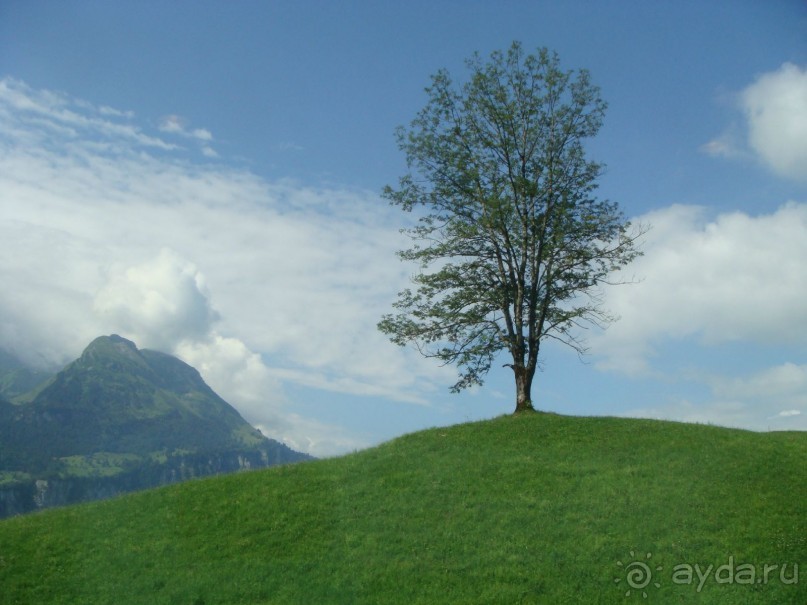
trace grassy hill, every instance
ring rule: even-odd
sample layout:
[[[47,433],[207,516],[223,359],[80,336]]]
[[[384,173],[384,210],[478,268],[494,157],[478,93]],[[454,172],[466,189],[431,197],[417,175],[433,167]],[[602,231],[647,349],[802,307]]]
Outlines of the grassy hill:
[[[421,432],[345,457],[195,481],[99,502],[0,521],[0,603],[296,604],[351,603],[645,603],[807,604],[807,433],[756,433],[706,426],[630,419],[565,417],[551,414],[530,414]],[[639,577],[643,564],[653,577]]]

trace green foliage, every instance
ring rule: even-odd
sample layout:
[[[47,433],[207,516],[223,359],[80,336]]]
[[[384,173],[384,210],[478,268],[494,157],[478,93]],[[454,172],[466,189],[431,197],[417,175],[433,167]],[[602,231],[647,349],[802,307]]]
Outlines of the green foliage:
[[[0,471],[0,486],[11,485],[16,484],[22,482],[29,481],[31,478],[30,474],[22,472],[16,471]]]
[[[807,597],[804,569],[807,564],[807,470],[805,433],[759,433],[665,422],[606,418],[574,418],[536,413],[425,431],[350,456],[186,483],[107,501],[0,521],[0,604],[27,603],[93,604],[97,603],[320,604],[363,603],[608,603],[645,602],[723,604],[805,603]],[[722,565],[730,558],[739,563],[768,564],[800,564],[799,584],[782,584],[777,573],[769,582],[750,585],[709,581],[702,586],[672,583],[672,570],[679,564]],[[660,586],[647,585],[648,601],[636,591],[626,599],[626,564],[651,552],[653,573]]]
[[[510,353],[521,400],[529,400],[529,387],[538,362],[541,341],[554,337],[581,352],[585,349],[574,330],[588,323],[603,324],[611,319],[599,306],[599,286],[639,254],[633,244],[640,233],[632,231],[615,204],[594,197],[602,166],[585,158],[584,141],[598,133],[606,106],[586,71],[562,72],[557,55],[545,49],[526,57],[517,42],[506,53],[494,52],[486,64],[477,56],[468,62],[471,78],[458,89],[446,71],[436,73],[428,90],[429,101],[408,129],[398,129],[398,144],[406,155],[411,173],[401,179],[397,190],[387,186],[384,195],[405,211],[419,210],[417,227],[406,230],[416,245],[400,253],[401,259],[418,263],[422,270],[413,279],[416,288],[403,291],[394,306],[400,313],[383,317],[378,327],[399,345],[415,344],[421,353],[458,366],[460,373],[454,391],[481,383],[499,351]]]
[[[101,452],[97,452],[89,455],[79,455],[64,457],[60,459],[63,465],[62,475],[74,477],[107,477],[117,475],[143,463],[142,458],[136,454]]]

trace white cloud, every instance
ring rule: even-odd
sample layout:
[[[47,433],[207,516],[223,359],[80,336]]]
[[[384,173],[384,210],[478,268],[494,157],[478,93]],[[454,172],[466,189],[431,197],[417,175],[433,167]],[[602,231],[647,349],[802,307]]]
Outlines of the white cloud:
[[[751,153],[746,149],[740,135],[735,129],[731,129],[705,144],[700,147],[700,151],[714,157],[720,157],[730,159],[745,159],[753,157]]]
[[[199,370],[209,385],[218,393],[225,395],[226,400],[236,406],[243,417],[265,434],[281,441],[293,449],[306,452],[318,457],[332,456],[368,446],[368,442],[350,435],[340,427],[303,417],[292,411],[293,406],[285,394],[281,372],[266,365],[260,355],[252,351],[238,338],[223,337],[213,330],[206,338],[194,341],[183,341],[174,350],[176,355]]]
[[[180,116],[173,114],[162,117],[158,126],[160,131],[196,139],[205,142],[213,141],[213,135],[209,130],[199,128],[191,130],[187,128],[185,119]]]
[[[212,136],[211,132],[205,129],[195,129],[189,133],[192,137],[197,139],[201,141],[209,141],[213,140],[213,136]]]
[[[807,430],[807,366],[791,362],[740,375],[717,375],[712,368],[716,358],[728,357],[717,365],[728,368],[737,349],[753,351],[768,348],[782,352],[799,350],[807,340],[807,268],[802,261],[807,255],[807,204],[786,203],[773,213],[753,216],[740,212],[723,213],[709,220],[703,208],[675,205],[639,217],[637,221],[653,225],[644,242],[645,254],[628,269],[645,279],[639,283],[607,289],[605,305],[621,319],[591,341],[598,368],[657,379],[666,387],[649,391],[651,403],[659,400],[657,394],[671,393],[667,402],[629,410],[622,415],[714,424],[756,430]],[[670,352],[683,342],[686,360]],[[686,391],[686,399],[674,394]]]
[[[807,265],[807,204],[787,203],[771,214],[752,216],[739,212],[721,214],[712,220],[706,220],[704,210],[698,207],[677,205],[649,213],[635,220],[653,225],[643,244],[645,254],[629,267],[643,280],[637,284],[609,288],[606,293],[605,306],[621,319],[590,341],[600,368],[633,373],[647,371],[657,343],[694,338],[706,345],[734,342],[792,345],[807,341]]]
[[[402,217],[374,195],[360,190],[306,188],[289,181],[268,182],[246,171],[219,165],[197,165],[183,159],[152,155],[154,147],[181,152],[177,146],[153,144],[156,139],[129,122],[129,114],[91,106],[54,93],[35,91],[16,81],[2,80],[0,84],[0,237],[11,254],[0,255],[0,274],[8,287],[0,291],[0,338],[17,353],[61,363],[73,358],[98,334],[118,332],[133,338],[138,345],[176,353],[198,367],[209,383],[258,427],[286,426],[284,435],[268,429],[267,434],[332,453],[333,448],[359,446],[359,441],[334,427],[296,417],[285,398],[284,385],[299,384],[356,396],[377,395],[408,403],[423,401],[424,394],[452,383],[454,374],[389,343],[374,326],[408,279],[408,270],[393,253],[404,244],[398,231]],[[194,136],[201,141],[208,138],[201,130]],[[163,131],[176,128],[169,119]]]
[[[33,143],[35,138],[37,143],[47,147],[50,141],[46,132],[28,129],[21,129],[17,120],[22,120],[29,125],[43,126],[50,130],[56,130],[76,136],[90,136],[116,140],[125,144],[133,144],[166,150],[175,150],[176,146],[168,143],[157,137],[147,135],[139,128],[127,122],[116,121],[112,118],[130,118],[130,112],[111,112],[109,108],[101,110],[86,102],[73,100],[66,95],[49,91],[41,91],[33,90],[21,81],[10,78],[2,78],[0,82],[0,118],[7,133],[13,135],[25,134],[26,138],[24,142]]]
[[[198,340],[208,335],[217,316],[210,303],[204,278],[195,265],[183,259],[170,249],[164,248],[155,259],[121,270],[110,269],[111,274],[108,281],[94,298],[94,308],[110,331],[120,331],[132,338],[141,346],[170,351],[178,344],[186,340]]]
[[[180,116],[172,114],[163,117],[160,121],[158,127],[160,131],[171,134],[194,140],[200,143],[200,150],[206,157],[213,158],[219,157],[217,153],[209,144],[213,139],[213,135],[209,130],[200,128],[189,129],[186,124],[186,120]]]
[[[285,443],[294,449],[320,457],[331,456],[368,445],[338,427],[304,418],[292,412],[283,387],[285,380],[306,385],[309,372],[286,371],[268,367],[260,355],[250,350],[239,338],[221,336],[213,325],[218,318],[212,308],[204,278],[194,265],[180,258],[172,250],[164,249],[156,259],[127,269],[120,275],[115,275],[95,298],[95,310],[104,317],[105,322],[144,347],[171,352],[200,371],[207,383],[238,409],[247,420],[266,434]],[[380,389],[347,378],[336,385],[323,380],[310,385],[324,390],[350,393],[396,395],[387,389]]]
[[[741,102],[748,124],[750,146],[770,168],[780,175],[799,180],[807,180],[807,70],[786,62],[777,71],[764,74],[742,92]]]
[[[134,112],[130,111],[124,111],[113,108],[106,106],[100,106],[98,109],[99,113],[104,116],[109,116],[129,119],[133,119],[135,116]]]
[[[281,383],[272,376],[270,369],[265,365],[260,355],[250,350],[241,340],[230,337],[223,337],[212,329],[205,337],[181,342],[174,347],[176,354],[200,371],[215,391],[226,393],[241,404],[242,412],[248,415],[260,416],[261,407],[268,404],[278,409],[286,402]]]
[[[701,146],[701,151],[714,156],[729,157],[733,156],[735,147],[732,144],[726,137],[722,136]]]
[[[182,134],[185,130],[183,120],[178,116],[174,115],[170,115],[162,118],[159,124],[159,131],[175,134]]]
[[[700,151],[714,157],[743,160],[756,158],[778,175],[799,181],[807,181],[807,69],[786,62],[777,70],[763,74],[742,91],[733,95],[732,104],[742,115],[742,125],[734,123],[724,132],[700,147]]]

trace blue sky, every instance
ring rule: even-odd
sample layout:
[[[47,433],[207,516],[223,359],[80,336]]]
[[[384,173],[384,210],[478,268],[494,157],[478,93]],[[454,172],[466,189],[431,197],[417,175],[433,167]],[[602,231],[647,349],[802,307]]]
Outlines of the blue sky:
[[[618,202],[627,216],[650,225],[641,259],[628,271],[641,282],[605,291],[605,304],[622,319],[604,332],[587,334],[591,353],[582,363],[572,351],[547,344],[533,394],[538,408],[561,413],[658,417],[764,430],[807,429],[807,86],[807,4],[798,1],[626,2],[52,2],[3,0],[0,4],[0,271],[0,344],[32,362],[55,365],[71,360],[98,334],[119,333],[144,346],[174,353],[200,369],[206,380],[265,433],[316,455],[332,455],[371,445],[408,431],[505,414],[515,406],[510,370],[495,367],[483,388],[457,395],[447,393],[455,373],[387,342],[374,328],[412,272],[393,252],[407,245],[398,232],[408,219],[378,195],[406,171],[392,132],[423,107],[429,76],[444,67],[461,81],[466,57],[506,48],[517,39],[530,51],[544,45],[558,52],[565,69],[587,68],[610,106],[601,133],[589,146],[591,157],[608,165],[599,195]]]

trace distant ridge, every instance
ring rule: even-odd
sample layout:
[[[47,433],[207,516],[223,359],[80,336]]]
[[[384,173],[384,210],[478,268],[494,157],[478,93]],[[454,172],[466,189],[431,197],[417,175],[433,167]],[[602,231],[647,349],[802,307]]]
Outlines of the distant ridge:
[[[193,367],[170,355],[145,349],[140,351],[133,342],[115,334],[94,339],[77,359],[50,379],[10,401],[0,401],[0,516],[106,496],[198,476],[305,460],[311,458],[267,437],[248,424],[233,407],[216,394]]]

